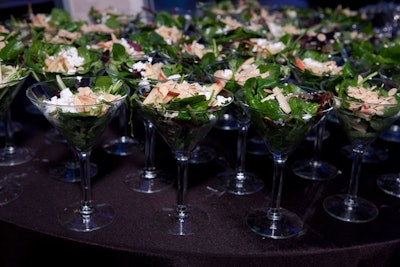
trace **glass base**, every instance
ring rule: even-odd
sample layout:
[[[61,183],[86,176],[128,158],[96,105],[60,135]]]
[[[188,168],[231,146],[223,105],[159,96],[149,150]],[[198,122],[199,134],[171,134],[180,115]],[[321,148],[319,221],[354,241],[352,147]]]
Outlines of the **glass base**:
[[[379,136],[379,138],[391,142],[395,142],[399,143],[400,141],[400,126],[398,125],[392,125],[390,128],[384,131],[383,130]]]
[[[71,160],[69,161],[63,162],[60,164],[52,168],[50,168],[49,173],[50,177],[56,180],[63,182],[72,183],[79,182],[81,181],[79,162],[75,162]],[[90,163],[90,174],[89,172],[90,177],[92,177],[96,175],[98,171],[97,165],[93,163]]]
[[[224,114],[219,118],[214,126],[214,128],[216,128],[222,130],[238,130],[239,128],[238,122],[234,116],[230,114]]]
[[[269,209],[266,213],[265,209],[261,209],[255,210],[248,214],[246,219],[248,225],[252,231],[264,237],[275,239],[285,239],[294,237],[299,235],[303,233],[303,222],[299,216],[292,212],[282,208],[278,210],[280,211],[279,216],[272,216],[269,214],[273,214]]]
[[[246,145],[246,152],[255,155],[270,155],[270,152],[267,147],[264,141],[261,137],[254,137],[248,139]]]
[[[128,188],[134,191],[144,193],[155,193],[160,192],[169,188],[173,186],[174,180],[170,175],[159,170],[153,171],[148,171],[147,176],[144,170],[137,173],[131,174],[126,176],[124,182]]]
[[[35,155],[34,151],[31,150],[27,148],[19,147],[14,147],[12,153],[10,153],[10,150],[5,148],[1,149],[0,150],[0,166],[13,166],[22,164],[28,162],[33,159],[34,155]]]
[[[178,207],[166,208],[156,213],[154,221],[157,223],[156,227],[163,232],[173,235],[183,236],[196,234],[202,231],[208,226],[209,222],[209,218],[206,212],[200,209],[190,206],[186,206],[184,210],[179,211]]]
[[[223,172],[225,173],[218,174],[217,178],[222,182],[222,185],[225,191],[231,194],[238,195],[247,195],[255,193],[260,191],[263,189],[264,185],[263,181],[258,178],[255,174],[247,172],[243,173],[231,172]]]
[[[384,161],[389,157],[388,150],[388,149],[381,148],[372,146],[369,146],[365,152],[364,155],[362,162],[367,163],[379,163]],[[354,158],[353,150],[351,145],[347,145],[343,147],[342,146],[341,151],[344,155],[350,159]]]
[[[390,195],[400,198],[400,174],[398,173],[389,173],[391,174],[386,174],[378,176],[377,183],[378,186],[381,190]]]
[[[109,204],[101,203],[95,201],[91,201],[93,212],[88,215],[83,215],[81,212],[81,202],[77,202],[63,209],[58,217],[60,224],[68,229],[79,232],[88,232],[100,229],[110,224],[114,221],[115,216],[115,212],[113,208]]]
[[[189,160],[189,163],[192,164],[201,164],[209,162],[215,159],[217,153],[216,153],[215,149],[212,148],[207,146],[202,145],[198,145],[193,151]]]
[[[5,205],[17,199],[21,194],[23,190],[21,185],[14,176],[7,176],[0,179],[0,206]]]
[[[133,154],[142,150],[143,149],[143,145],[139,141],[128,136],[122,136],[120,137],[115,139],[109,140],[104,143],[102,147],[107,153],[116,155],[125,156]]]
[[[378,215],[378,210],[376,206],[372,203],[364,199],[359,197],[355,198],[353,205],[346,205],[348,197],[347,195],[340,194],[327,197],[323,202],[323,206],[326,212],[333,217],[339,220],[347,222],[356,223],[363,223],[371,221],[375,219]]]
[[[303,160],[295,161],[292,167],[292,171],[298,176],[305,179],[319,181],[329,180],[335,178],[340,172],[335,166],[327,162],[321,161],[317,161],[310,159],[308,160]]]

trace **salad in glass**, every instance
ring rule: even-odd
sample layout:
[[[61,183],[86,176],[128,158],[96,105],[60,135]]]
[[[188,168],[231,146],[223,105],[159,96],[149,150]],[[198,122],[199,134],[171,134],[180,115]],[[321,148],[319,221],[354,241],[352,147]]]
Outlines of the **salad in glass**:
[[[327,110],[331,110],[332,98],[333,96],[331,92],[324,92],[312,90],[292,83],[271,83],[271,81],[260,78],[252,78],[245,82],[243,90],[236,92],[242,95],[242,103],[249,107],[244,109],[249,113],[252,122],[256,129],[264,139],[271,153],[289,153],[302,141],[312,125],[314,120],[322,117]]]
[[[202,84],[195,82],[184,81],[180,82],[171,80],[163,82],[149,81],[144,81],[138,85],[141,93],[134,94],[136,103],[140,103],[142,114],[153,122],[173,151],[193,151],[199,139],[200,141],[213,125],[212,121],[216,121],[220,114],[224,112],[226,107],[233,101],[233,95],[229,92],[223,89],[221,85],[216,83],[210,84]]]
[[[50,98],[42,98],[35,100],[32,96],[28,95],[32,101],[38,102],[37,104],[43,112],[45,116],[65,137],[71,145],[83,151],[90,149],[94,144],[97,136],[105,130],[114,113],[106,111],[110,108],[117,109],[122,102],[121,99],[126,97],[129,89],[122,81],[108,76],[100,76],[93,78],[78,77],[64,78],[57,76],[56,80],[51,80],[46,82],[46,90],[54,95]],[[83,81],[78,88],[76,87],[77,79]]]
[[[366,77],[359,76],[353,79],[348,79],[335,86],[335,108],[337,116],[346,133],[352,142],[367,144],[377,137],[383,130],[391,126],[397,118],[400,112],[400,105],[398,105],[400,99],[400,95],[397,88],[389,87],[380,79],[376,78],[372,78],[376,72]]]

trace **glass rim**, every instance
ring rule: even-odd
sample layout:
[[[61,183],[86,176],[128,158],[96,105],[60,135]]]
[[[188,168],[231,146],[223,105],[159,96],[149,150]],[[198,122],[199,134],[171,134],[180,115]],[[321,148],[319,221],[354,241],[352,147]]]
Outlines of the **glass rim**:
[[[349,103],[353,103],[359,105],[377,106],[387,107],[391,107],[400,106],[400,102],[396,103],[380,103],[363,101],[359,101],[351,99],[348,99],[334,95],[334,100],[337,101]]]
[[[373,106],[383,106],[388,107],[400,105],[400,102],[394,103],[389,103],[383,104],[381,103],[371,102],[360,100],[355,99],[357,98],[353,98],[349,99],[351,97],[346,95],[345,97],[341,96],[334,94],[334,99],[345,102],[349,103],[364,104],[370,105]],[[400,96],[400,82],[398,87],[392,87],[388,90],[384,88],[384,85],[389,83],[387,82],[386,82],[384,78],[377,77],[373,77],[365,81],[366,82],[381,81],[381,83],[373,84],[378,88],[387,92],[393,88],[397,89],[397,93],[396,94]],[[346,97],[350,97],[348,98],[346,98]]]
[[[36,82],[28,87],[26,90],[26,96],[32,101],[41,105],[57,107],[64,107],[69,108],[67,107],[82,108],[95,107],[107,105],[113,105],[117,103],[126,99],[130,92],[129,86],[121,79],[117,80],[122,82],[121,88],[125,88],[126,93],[118,95],[122,96],[112,101],[104,101],[99,103],[87,104],[58,104],[49,102],[47,101],[51,101],[52,96],[47,98],[38,98],[34,96],[33,90],[34,88],[48,84],[53,84],[58,82],[55,78],[50,80]],[[79,78],[84,79],[91,79],[96,78],[102,76],[75,76],[73,77],[62,77],[62,80],[78,80]],[[113,78],[110,76],[103,76],[108,77]],[[42,100],[49,100],[45,101]]]
[[[220,92],[215,96],[221,95],[221,91],[229,96],[223,96],[231,99],[225,103],[221,104],[222,105],[208,107],[207,109],[195,110],[187,110],[175,109],[167,108],[161,105],[156,106],[148,105],[143,104],[143,101],[135,96],[134,101],[144,107],[154,110],[161,110],[167,112],[172,112],[193,113],[204,113],[210,111],[215,111],[224,108],[228,106],[234,102],[234,93],[225,88],[222,88]],[[183,80],[190,84],[209,85],[217,84],[216,83],[208,82],[203,82],[191,81]],[[144,83],[142,87],[140,87],[140,86],[134,90],[134,95],[141,95],[140,92],[143,88],[145,85]],[[168,82],[169,80],[163,81],[153,80],[149,82],[153,82],[156,84],[160,82]],[[148,79],[144,81],[148,82]],[[172,81],[176,83],[178,82],[174,81]]]
[[[27,71],[27,73],[26,73],[22,76],[21,76],[16,79],[9,80],[4,82],[5,81],[0,81],[0,87],[8,86],[10,84],[16,83],[17,81],[17,83],[22,81],[27,78],[30,74],[29,70],[27,69],[23,69]]]
[[[239,101],[241,105],[242,105],[251,110],[263,112],[263,113],[266,112],[262,109],[250,106],[247,102],[243,101],[244,93],[243,95],[244,89],[239,89],[235,94],[235,100]],[[305,113],[301,114],[291,114],[293,113],[285,114],[289,117],[302,117],[305,115],[310,115],[313,117],[328,113],[334,109],[333,103],[332,105],[320,111],[318,111],[314,114]],[[322,92],[317,90],[314,90],[317,92],[324,93],[322,90]],[[307,92],[303,93],[306,94],[307,94]],[[303,95],[301,94],[296,94],[299,95]]]

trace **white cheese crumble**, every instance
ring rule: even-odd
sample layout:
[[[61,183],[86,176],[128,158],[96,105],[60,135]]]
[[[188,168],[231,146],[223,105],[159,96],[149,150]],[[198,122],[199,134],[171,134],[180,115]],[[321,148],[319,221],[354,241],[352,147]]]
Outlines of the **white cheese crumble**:
[[[307,122],[308,121],[312,118],[312,115],[310,114],[304,114],[302,117],[303,120]]]
[[[79,87],[77,93],[75,94],[68,88],[61,89],[59,96],[54,96],[47,100],[43,100],[44,103],[51,104],[46,106],[46,113],[50,113],[60,109],[64,112],[68,113],[89,112],[93,109],[94,110],[98,110],[99,107],[95,105],[102,103],[104,100],[110,102],[118,99],[121,95],[113,95],[108,93],[100,92],[94,92],[88,87]],[[109,106],[103,104],[102,111],[106,110]]]
[[[46,71],[51,72],[65,72],[69,74],[75,74],[79,68],[83,66],[84,62],[84,58],[78,55],[78,51],[76,47],[72,47],[67,49],[62,49],[59,53],[53,56],[49,56],[45,61],[45,62],[47,69]]]
[[[53,105],[46,106],[46,112],[50,113],[55,111],[58,108],[57,105],[62,106],[61,108],[63,112],[73,112],[71,113],[77,112],[75,107],[73,94],[70,90],[69,88],[64,88],[60,93],[60,97],[54,96],[49,100],[43,100],[44,103],[52,104]]]
[[[63,50],[59,55],[63,56],[70,64],[71,65],[77,67],[82,66],[84,63],[84,58],[79,56],[78,53],[77,49],[74,47],[67,50]],[[74,72],[74,70],[69,70],[69,72]]]

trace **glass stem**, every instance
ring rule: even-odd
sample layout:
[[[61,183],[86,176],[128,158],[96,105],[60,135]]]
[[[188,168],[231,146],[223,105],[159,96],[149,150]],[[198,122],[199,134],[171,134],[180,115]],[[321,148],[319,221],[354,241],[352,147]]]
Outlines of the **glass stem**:
[[[144,178],[149,179],[153,179],[156,177],[155,158],[155,153],[154,155],[155,147],[155,128],[153,124],[149,121],[145,119],[144,118],[145,132],[145,161],[144,174]]]
[[[11,113],[12,112],[8,109],[5,113],[3,118],[5,139],[5,146],[4,150],[7,154],[11,155],[15,153],[14,135],[14,131],[12,123]]]
[[[80,165],[81,181],[82,192],[83,196],[81,202],[81,209],[80,213],[84,216],[89,215],[93,212],[93,208],[91,202],[92,198],[92,194],[90,176],[90,160],[91,150],[87,151],[85,151],[77,150],[77,153],[79,160]]]
[[[126,129],[125,125],[126,119],[126,107],[124,102],[119,109],[118,118],[118,125],[120,132],[123,135],[121,136],[126,136]]]
[[[314,141],[314,149],[313,162],[316,163],[320,162],[321,158],[322,145],[324,136],[325,128],[325,120],[323,117],[318,124],[316,126],[316,135]]]
[[[268,218],[271,220],[279,220],[281,217],[281,198],[283,182],[284,167],[288,157],[287,154],[277,154],[273,153],[274,167],[273,179],[272,194],[272,202],[270,207],[267,213]]]
[[[347,197],[345,201],[345,204],[350,207],[354,206],[357,204],[355,203],[357,196],[358,192],[359,180],[359,176],[361,171],[362,161],[366,147],[363,146],[353,147],[353,155],[354,153],[350,179],[350,180]]]
[[[176,153],[176,157],[178,169],[177,176],[178,176],[177,185],[177,216],[179,220],[183,220],[189,216],[189,213],[187,205],[187,198],[188,176],[188,167],[190,155],[190,153],[181,152],[177,152],[179,153]]]
[[[127,110],[128,108],[126,103],[123,103],[120,108],[119,113],[119,128],[122,135],[123,136],[128,136],[127,118]]]
[[[239,120],[239,127],[237,145],[236,166],[236,178],[240,180],[244,180],[245,178],[245,165],[246,145],[247,135],[250,124],[247,120],[243,121]]]

